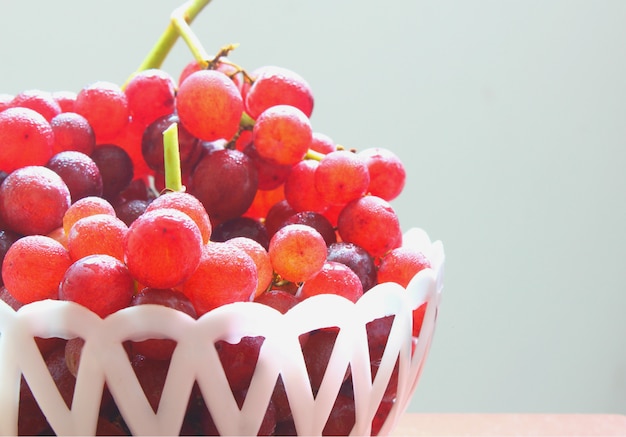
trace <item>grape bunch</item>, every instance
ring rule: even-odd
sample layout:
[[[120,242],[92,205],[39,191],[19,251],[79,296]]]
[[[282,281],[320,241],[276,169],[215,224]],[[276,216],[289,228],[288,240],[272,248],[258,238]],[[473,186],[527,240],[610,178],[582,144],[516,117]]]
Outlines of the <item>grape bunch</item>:
[[[390,203],[403,191],[406,175],[404,165],[391,150],[380,147],[358,150],[345,148],[312,127],[313,93],[305,78],[286,68],[265,65],[249,72],[231,61],[224,51],[206,63],[195,59],[182,68],[177,80],[160,68],[141,69],[122,85],[98,80],[74,92],[48,92],[32,88],[14,96],[0,94],[0,298],[16,309],[32,302],[48,299],[73,301],[104,317],[132,305],[156,304],[174,308],[195,318],[232,302],[253,301],[273,307],[283,313],[309,297],[330,292],[355,302],[376,284],[393,281],[405,287],[417,273],[431,264],[421,252],[402,246],[401,222]],[[130,360],[155,412],[175,341],[151,339],[125,344]],[[217,342],[216,347],[235,398],[241,403],[252,378],[263,337],[244,337],[239,343]],[[38,345],[69,407],[82,345],[80,339],[37,339]],[[300,339],[313,391],[318,389],[338,332],[330,328],[309,333]],[[284,390],[279,379],[259,435],[295,433]],[[355,419],[349,371],[324,433],[332,435],[349,433]],[[24,381],[20,398],[19,434],[39,434],[51,431]],[[214,434],[218,432],[200,394],[194,393],[181,433]],[[382,318],[367,325],[373,376],[379,364],[393,318]],[[105,389],[97,431],[108,434],[128,433],[110,395]],[[377,416],[374,433],[393,404],[396,387],[391,383]],[[176,162],[168,161],[166,131],[175,125]],[[426,303],[414,311],[413,336],[418,337]],[[167,183],[173,173],[176,184]]]

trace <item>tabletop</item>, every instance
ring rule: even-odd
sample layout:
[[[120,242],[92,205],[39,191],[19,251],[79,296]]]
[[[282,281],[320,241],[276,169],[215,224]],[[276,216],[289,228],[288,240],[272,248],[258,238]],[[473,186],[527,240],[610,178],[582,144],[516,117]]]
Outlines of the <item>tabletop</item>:
[[[626,436],[626,415],[600,414],[433,414],[405,413],[391,435],[398,436],[446,436],[453,437],[462,436],[473,437],[500,436],[504,437],[513,436],[559,437],[572,436]]]

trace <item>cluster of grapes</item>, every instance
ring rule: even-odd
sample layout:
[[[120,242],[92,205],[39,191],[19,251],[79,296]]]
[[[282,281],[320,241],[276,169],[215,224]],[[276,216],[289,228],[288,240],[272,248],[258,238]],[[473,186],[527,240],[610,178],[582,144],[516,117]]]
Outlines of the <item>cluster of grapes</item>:
[[[304,299],[320,293],[335,293],[355,302],[375,284],[392,281],[405,287],[413,276],[431,264],[422,253],[403,246],[399,220],[389,202],[399,195],[405,183],[405,168],[397,156],[387,149],[347,150],[310,126],[314,97],[306,80],[288,69],[266,66],[249,73],[220,55],[205,68],[200,62],[190,62],[176,81],[160,68],[137,72],[123,88],[108,82],[94,82],[74,94],[29,90],[14,96],[0,95],[0,297],[15,308],[44,298],[75,301],[103,317],[130,305],[157,304],[177,309],[197,318],[219,306],[238,301],[255,301],[285,312]],[[155,339],[127,344],[129,357],[155,411],[175,343],[171,340]],[[237,344],[219,342],[216,346],[235,397],[242,403],[264,338],[245,337]],[[37,339],[53,375],[70,406],[82,339]],[[331,327],[302,336],[302,347],[314,393],[319,388],[337,333]],[[288,403],[279,379],[261,434],[294,433]],[[349,373],[324,433],[348,434],[355,420]],[[19,433],[45,433],[47,425],[26,386],[22,388]],[[169,187],[164,131],[176,124],[181,181],[184,187]],[[383,353],[392,317],[371,322],[368,327],[373,376]],[[190,405],[184,432],[216,433],[199,393]],[[105,391],[99,431],[109,433],[125,431]],[[381,408],[380,425],[396,394],[392,382]],[[414,337],[418,337],[425,304],[414,312]]]

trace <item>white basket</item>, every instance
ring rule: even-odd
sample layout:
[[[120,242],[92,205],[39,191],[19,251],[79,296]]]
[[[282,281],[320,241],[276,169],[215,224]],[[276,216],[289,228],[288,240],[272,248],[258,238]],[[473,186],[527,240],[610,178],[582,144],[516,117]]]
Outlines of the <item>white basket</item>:
[[[342,383],[346,370],[350,366],[354,392],[356,420],[351,435],[370,435],[373,420],[395,366],[399,363],[396,400],[379,434],[389,434],[406,408],[414,391],[431,343],[441,296],[444,259],[443,246],[439,241],[432,243],[426,233],[419,229],[412,229],[404,235],[403,245],[418,248],[431,260],[432,267],[417,274],[406,289],[392,283],[380,284],[369,290],[356,304],[335,295],[319,295],[303,301],[284,314],[264,305],[250,302],[230,304],[216,309],[195,320],[181,312],[157,305],[145,305],[126,308],[103,319],[77,304],[60,301],[42,301],[25,305],[16,312],[0,300],[0,435],[16,435],[20,386],[22,374],[55,434],[64,435],[94,435],[104,386],[108,387],[127,426],[134,435],[178,435],[192,388],[196,382],[221,435],[253,435],[257,433],[279,375],[283,381],[298,435],[321,435]],[[172,338],[178,343],[173,355],[157,413],[150,406],[130,364],[123,343],[128,340],[139,341],[149,338]],[[67,408],[46,366],[33,337],[81,338],[85,340],[71,409]],[[241,410],[234,399],[214,345],[219,339],[235,343],[245,336],[265,336],[252,381]],[[313,396],[299,341],[299,335],[326,327],[339,327],[339,333],[319,392]],[[379,369],[372,383],[365,323],[389,315],[396,315]],[[419,338],[415,344],[412,335],[412,311],[424,302],[428,304]]]

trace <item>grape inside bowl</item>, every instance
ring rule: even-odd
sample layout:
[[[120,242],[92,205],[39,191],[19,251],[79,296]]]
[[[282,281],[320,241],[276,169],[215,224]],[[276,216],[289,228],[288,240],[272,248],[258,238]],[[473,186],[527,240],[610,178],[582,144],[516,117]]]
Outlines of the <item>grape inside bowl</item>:
[[[211,421],[216,431],[223,435],[256,435],[263,427],[270,408],[276,418],[279,404],[285,422],[278,424],[300,435],[336,434],[342,432],[353,435],[389,434],[413,395],[432,341],[441,296],[444,258],[441,242],[431,242],[424,231],[416,228],[405,233],[403,245],[419,248],[432,260],[432,267],[419,272],[405,289],[394,283],[378,284],[356,303],[331,294],[308,298],[283,314],[267,306],[251,302],[228,304],[208,313],[195,320],[180,312],[158,305],[146,305],[127,308],[103,319],[75,303],[49,300],[29,304],[16,311],[0,302],[0,394],[5,411],[0,424],[1,434],[16,435],[21,374],[26,381],[54,431],[64,435],[94,435],[102,409],[107,409],[106,399],[111,396],[130,432],[136,435],[177,435],[197,423]],[[157,411],[153,409],[125,349],[125,342],[167,338],[177,342],[163,385]],[[35,338],[83,338],[84,346],[70,410],[48,371]],[[237,344],[245,337],[262,338],[253,361],[253,372],[243,403],[232,391],[216,345],[222,342]],[[334,338],[326,370],[314,393],[307,367],[306,346],[301,345],[302,336]],[[426,307],[418,337],[413,336],[413,313],[425,303]],[[380,324],[386,344],[376,344],[375,324]],[[195,408],[200,398],[211,414]]]

